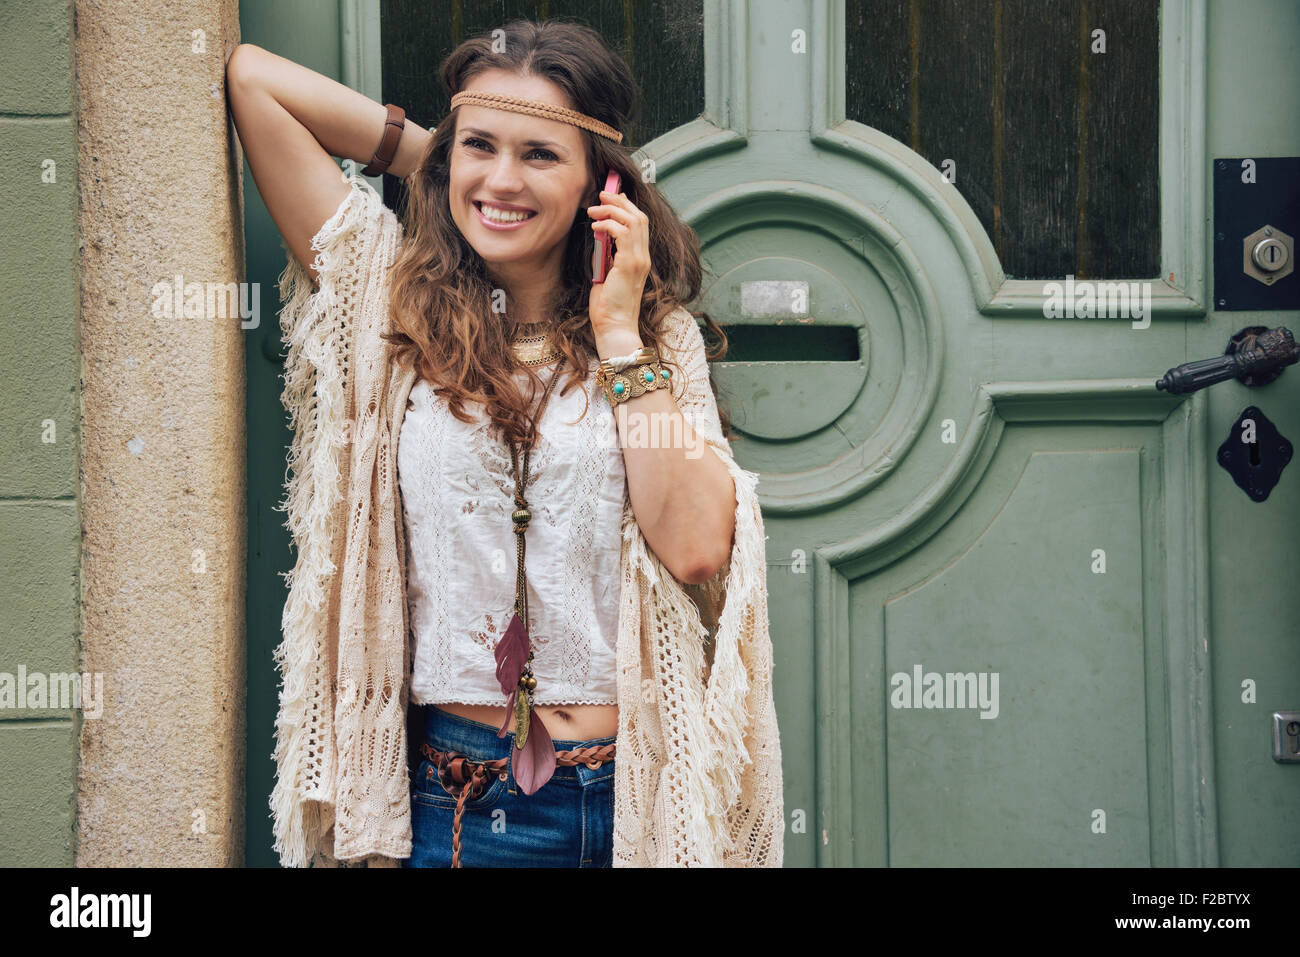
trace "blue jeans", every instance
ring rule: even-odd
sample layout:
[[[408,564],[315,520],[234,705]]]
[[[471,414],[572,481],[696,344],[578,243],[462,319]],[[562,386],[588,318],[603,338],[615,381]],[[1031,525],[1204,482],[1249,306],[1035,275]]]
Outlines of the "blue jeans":
[[[437,750],[458,752],[473,760],[490,760],[510,756],[511,762],[505,778],[493,773],[482,795],[466,801],[461,834],[461,867],[612,867],[612,839],[614,800],[613,760],[593,769],[582,764],[572,767],[556,767],[553,775],[535,794],[527,795],[519,788],[513,774],[514,733],[498,739],[498,728],[424,705],[424,740]],[[404,867],[450,867],[452,859],[452,826],[457,800],[441,786],[431,760],[421,754],[411,783],[412,856],[402,862]],[[555,740],[557,750],[614,743],[615,736],[582,741]]]

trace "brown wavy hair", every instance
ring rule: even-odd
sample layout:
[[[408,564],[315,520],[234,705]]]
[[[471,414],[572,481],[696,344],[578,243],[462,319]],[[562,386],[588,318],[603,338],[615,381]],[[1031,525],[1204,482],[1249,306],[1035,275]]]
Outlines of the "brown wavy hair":
[[[393,359],[414,367],[449,403],[450,411],[463,423],[476,421],[463,409],[466,401],[482,403],[499,435],[524,445],[532,433],[531,404],[541,384],[534,370],[520,364],[510,349],[508,323],[490,320],[492,285],[482,259],[457,228],[449,209],[450,152],[455,140],[458,106],[435,128],[420,162],[408,182],[407,199],[401,210],[406,241],[390,273],[389,305],[392,330],[383,337],[393,345]],[[555,388],[564,394],[587,377],[589,362],[598,356],[587,312],[594,238],[585,207],[597,204],[606,168],[621,174],[623,193],[648,216],[651,268],[645,284],[638,322],[640,337],[647,346],[658,347],[660,322],[673,310],[698,298],[702,276],[698,238],[652,183],[643,182],[640,167],[627,146],[582,129],[591,184],[566,241],[558,301],[553,303],[556,345],[567,359]],[[504,52],[495,52],[490,32],[463,41],[442,63],[439,74],[450,96],[460,91],[475,74],[494,68],[547,78],[566,92],[573,108],[623,131],[638,111],[636,88],[629,68],[596,31],[573,22],[516,20],[504,25]],[[726,353],[727,337],[718,324],[702,312],[706,331],[719,341],[705,356],[712,362]],[[525,398],[512,374],[526,369],[533,393]],[[665,356],[662,363],[673,368],[673,381],[682,381],[680,369]],[[718,409],[724,436],[731,434],[727,414]],[[716,398],[717,387],[710,374],[710,386]]]

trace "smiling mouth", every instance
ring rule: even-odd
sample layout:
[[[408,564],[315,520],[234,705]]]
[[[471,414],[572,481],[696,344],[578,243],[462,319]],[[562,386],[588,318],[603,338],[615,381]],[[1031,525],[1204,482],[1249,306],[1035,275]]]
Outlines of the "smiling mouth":
[[[490,212],[486,209],[482,201],[474,201],[473,205],[487,221],[507,225],[525,221],[538,215],[535,211],[504,211],[492,206]]]

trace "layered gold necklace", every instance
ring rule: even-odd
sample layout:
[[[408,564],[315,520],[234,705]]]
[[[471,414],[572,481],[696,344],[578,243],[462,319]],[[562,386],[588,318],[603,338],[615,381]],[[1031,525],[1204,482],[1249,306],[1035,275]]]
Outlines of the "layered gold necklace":
[[[544,326],[544,322],[519,327],[511,337],[511,345],[517,359],[523,364],[530,366],[540,366],[549,364],[561,356],[562,352],[552,344],[550,331],[529,335],[522,334],[527,330]]]

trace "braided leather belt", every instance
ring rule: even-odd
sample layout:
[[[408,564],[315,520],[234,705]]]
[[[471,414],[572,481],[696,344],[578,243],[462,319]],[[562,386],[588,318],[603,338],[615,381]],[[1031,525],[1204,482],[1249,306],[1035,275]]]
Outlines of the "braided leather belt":
[[[508,774],[509,758],[503,758],[487,761],[473,761],[456,751],[442,752],[423,742],[419,750],[433,762],[427,773],[429,779],[436,775],[442,788],[458,800],[453,820],[452,839],[453,852],[452,867],[460,867],[462,820],[466,802],[480,796],[486,789],[489,777],[494,772],[504,781]],[[617,744],[612,744],[556,751],[556,765],[566,767],[582,764],[593,769],[598,768],[606,761],[615,758]]]

